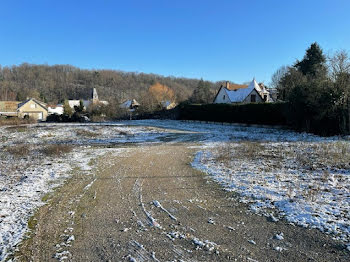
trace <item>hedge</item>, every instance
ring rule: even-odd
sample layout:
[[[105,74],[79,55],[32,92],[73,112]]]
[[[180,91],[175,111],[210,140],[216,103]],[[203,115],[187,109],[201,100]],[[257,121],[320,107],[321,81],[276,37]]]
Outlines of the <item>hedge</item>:
[[[206,104],[202,105],[188,104],[183,104],[179,106],[179,119],[184,120],[192,120],[207,121],[220,122],[239,123],[252,124],[275,125],[287,125],[287,110],[288,108],[286,103],[252,103],[250,104]]]

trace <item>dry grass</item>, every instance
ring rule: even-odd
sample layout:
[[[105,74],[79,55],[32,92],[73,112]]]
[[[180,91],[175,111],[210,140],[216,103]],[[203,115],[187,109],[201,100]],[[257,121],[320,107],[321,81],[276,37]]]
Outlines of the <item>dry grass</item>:
[[[82,129],[78,129],[76,132],[76,133],[78,136],[89,137],[94,137],[98,136],[98,134],[94,132],[87,130]]]
[[[253,142],[247,141],[249,142],[232,143],[228,143],[216,149],[215,159],[221,163],[230,164],[231,160],[236,159],[242,159],[253,160],[258,158],[265,149],[264,145],[258,142]]]
[[[50,144],[52,145],[48,145],[41,149],[40,150],[41,153],[48,156],[58,156],[69,153],[71,152],[73,148],[71,145],[59,144]]]
[[[16,145],[10,146],[5,148],[6,151],[11,154],[17,157],[21,157],[28,156],[30,152],[30,145],[26,144],[18,144]]]
[[[350,144],[346,142],[337,142],[333,143],[320,143],[308,145],[306,148],[303,148],[302,152],[295,152],[295,160],[301,167],[312,170],[316,168],[325,168],[329,167],[338,168],[349,168],[350,164]]]
[[[218,162],[229,164],[232,158],[234,153],[232,144],[228,143],[224,145],[217,148],[216,152],[215,157]]]
[[[236,155],[248,158],[249,159],[254,159],[258,157],[265,149],[265,148],[261,143],[257,142],[242,142],[238,148],[237,149]]]
[[[11,118],[0,118],[0,126],[16,126],[20,125],[36,123],[36,121],[32,119],[22,119],[15,117]]]
[[[12,126],[6,127],[7,130],[11,132],[26,132],[28,130],[27,127],[28,126],[22,125],[17,125],[19,126],[15,125],[17,126]]]

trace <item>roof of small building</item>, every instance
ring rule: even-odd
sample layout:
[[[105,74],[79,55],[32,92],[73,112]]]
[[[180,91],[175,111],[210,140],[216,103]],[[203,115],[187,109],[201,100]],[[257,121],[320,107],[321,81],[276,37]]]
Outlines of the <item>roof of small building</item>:
[[[48,104],[47,106],[48,108],[52,108],[63,107],[63,105],[61,104]]]
[[[22,103],[18,101],[0,101],[0,112],[16,112],[17,108],[18,108],[18,104]]]
[[[134,99],[130,100],[127,100],[122,103],[121,104],[120,106],[124,108],[128,108],[138,106],[140,106],[140,104]]]
[[[32,100],[33,101],[39,105],[46,110],[47,110],[47,105],[45,103],[33,98],[30,98],[25,101],[18,104],[18,109],[27,103]]]

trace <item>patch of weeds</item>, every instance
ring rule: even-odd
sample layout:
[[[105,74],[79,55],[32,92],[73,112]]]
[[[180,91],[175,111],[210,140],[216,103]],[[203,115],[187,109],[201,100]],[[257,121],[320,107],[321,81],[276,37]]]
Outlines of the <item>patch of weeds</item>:
[[[321,180],[324,184],[325,183],[329,180],[330,176],[330,173],[326,170],[322,173]]]
[[[0,126],[16,126],[26,124],[36,123],[37,122],[33,119],[22,119],[15,117],[11,118],[0,118]]]
[[[7,127],[6,129],[11,132],[26,132],[28,130],[27,127],[28,126],[9,126],[11,127]]]
[[[255,159],[262,154],[265,150],[265,146],[262,144],[258,142],[253,142],[247,141],[249,142],[243,142],[236,144],[232,144],[228,143],[216,149],[216,160],[222,162],[222,163],[226,163],[230,162],[233,158],[241,159],[243,159],[241,158],[254,160]]]
[[[303,151],[308,153],[303,156],[304,157],[299,157],[299,161],[301,165],[314,165],[317,167],[326,167],[345,168],[349,168],[350,158],[350,144],[345,142],[337,141],[339,142],[323,143],[309,146],[308,148]]]
[[[218,148],[216,152],[216,160],[220,162],[226,162],[231,160],[232,158],[233,152],[232,145],[228,143]]]
[[[119,131],[119,135],[122,135],[124,136],[131,135],[127,132],[123,131]]]
[[[90,159],[89,163],[88,161],[88,166],[94,166],[96,164],[96,160],[94,159]]]
[[[75,133],[79,136],[88,137],[94,138],[92,137],[97,137],[98,135],[97,133],[89,131],[90,130],[80,129],[75,131],[77,132]]]
[[[46,202],[52,197],[52,193],[48,193],[46,194],[41,198],[42,202]]]
[[[1,136],[1,137],[0,141],[3,142],[4,142],[8,141],[8,137],[4,136]]]
[[[30,152],[30,145],[28,144],[16,144],[18,145],[8,146],[4,149],[11,154],[17,157],[21,157],[28,156]]]
[[[73,148],[71,145],[61,144],[50,144],[52,145],[48,145],[40,150],[41,153],[48,156],[60,156],[64,154],[70,153],[71,152]]]
[[[33,230],[35,229],[38,223],[38,221],[36,217],[34,216],[32,216],[28,221],[28,229],[32,231]]]
[[[311,169],[313,165],[313,163],[311,155],[307,154],[297,154],[296,157],[296,162],[302,167],[306,168]]]
[[[265,146],[258,142],[244,142],[240,144],[240,146],[239,148],[238,146],[237,155],[241,155],[246,157],[250,159],[254,159],[265,150]]]
[[[56,136],[55,135],[51,133],[49,133],[47,134],[42,136],[42,138],[48,138]]]

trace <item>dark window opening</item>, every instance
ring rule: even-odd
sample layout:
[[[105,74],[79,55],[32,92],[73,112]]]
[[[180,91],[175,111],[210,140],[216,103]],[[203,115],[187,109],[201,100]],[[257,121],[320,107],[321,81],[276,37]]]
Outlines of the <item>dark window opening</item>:
[[[256,95],[251,95],[251,102],[256,102]]]

